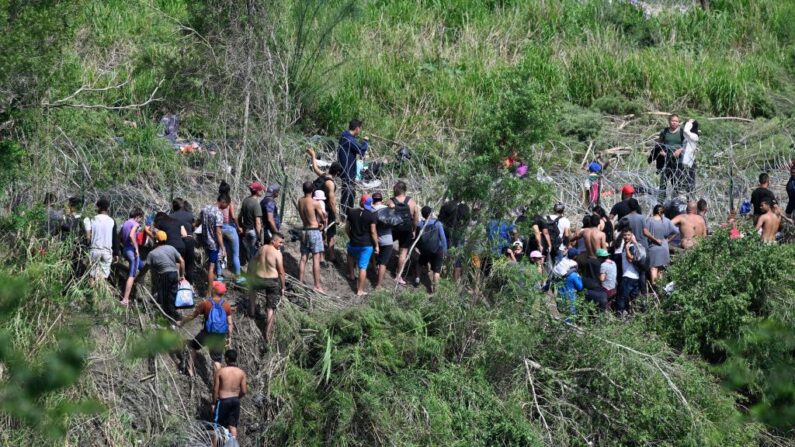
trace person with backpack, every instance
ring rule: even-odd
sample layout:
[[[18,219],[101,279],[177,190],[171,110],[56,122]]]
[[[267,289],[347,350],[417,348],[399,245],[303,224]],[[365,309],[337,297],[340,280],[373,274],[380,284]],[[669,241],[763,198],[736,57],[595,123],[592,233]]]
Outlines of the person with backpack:
[[[195,258],[196,240],[194,232],[194,215],[189,202],[181,198],[177,197],[172,200],[172,212],[168,215],[180,224],[185,228],[186,233],[183,237],[184,251],[180,252],[186,264],[186,268],[185,275],[188,282],[193,283],[195,279]]]
[[[659,194],[658,200],[661,204],[665,200],[669,182],[674,191],[673,196],[677,195],[682,182],[682,173],[685,171],[682,163],[682,155],[684,151],[684,146],[686,142],[683,129],[680,125],[681,118],[677,114],[673,114],[668,117],[669,125],[661,131],[658,137],[654,152],[652,157],[657,161],[657,166],[660,173]]]
[[[339,141],[337,155],[337,160],[342,168],[342,175],[341,212],[343,216],[347,216],[348,211],[352,209],[355,201],[355,182],[357,174],[357,156],[365,157],[367,151],[369,147],[369,138],[365,136],[363,140],[359,140],[358,137],[361,133],[362,129],[362,121],[358,119],[352,119],[349,124],[348,129],[341,134]]]
[[[267,187],[265,196],[260,202],[261,209],[265,227],[263,234],[263,244],[267,244],[270,243],[271,236],[280,231],[281,219],[277,202],[281,187],[278,183],[273,183]]]
[[[377,289],[382,283],[386,271],[387,265],[393,252],[394,246],[394,242],[392,232],[392,226],[378,218],[379,211],[389,209],[383,202],[383,195],[379,192],[372,193],[372,206],[377,218],[376,229],[378,239],[379,253],[376,260],[377,272],[377,280],[374,288]]]
[[[232,308],[229,302],[223,298],[227,291],[226,285],[219,281],[213,281],[211,285],[212,297],[203,301],[197,305],[193,313],[175,324],[179,327],[201,315],[205,318],[202,329],[190,343],[191,350],[189,357],[188,376],[193,377],[194,353],[204,347],[208,348],[213,365],[214,376],[221,368],[222,354],[226,345],[231,347],[233,330]]]
[[[440,275],[442,267],[448,248],[448,244],[442,223],[437,219],[431,218],[432,210],[431,206],[424,206],[421,211],[422,219],[419,224],[419,239],[417,246],[420,252],[419,260],[417,270],[417,281],[419,281],[420,270],[429,265],[432,273],[431,282],[431,293],[434,293],[440,279]]]
[[[546,216],[546,226],[549,234],[550,246],[544,247],[555,263],[562,259],[564,250],[566,249],[564,241],[571,239],[572,234],[571,229],[571,223],[569,219],[564,216],[565,206],[562,202],[556,202],[553,209],[553,214]]]
[[[255,256],[258,249],[263,227],[263,217],[262,208],[260,205],[260,197],[266,188],[259,182],[255,181],[249,184],[250,195],[243,200],[238,218],[240,225],[240,229],[242,236],[242,244],[245,250],[245,256],[241,255],[241,262],[250,260]]]
[[[361,207],[349,211],[345,229],[350,241],[347,248],[348,274],[349,279],[356,282],[357,288],[356,296],[365,296],[364,288],[366,280],[366,272],[370,259],[373,254],[379,255],[380,251],[377,232],[377,219],[372,206],[372,199],[365,194],[360,201]],[[358,276],[354,274],[354,265],[358,270]]]
[[[248,393],[247,378],[245,372],[237,366],[238,352],[231,349],[225,352],[224,359],[227,365],[218,370],[213,379],[212,413],[214,423],[227,429],[235,441],[238,435],[237,429],[240,415],[240,399]]]
[[[311,147],[306,150],[310,154],[312,170],[318,176],[313,183],[315,191],[322,191],[326,206],[327,220],[324,230],[324,235],[325,245],[328,251],[327,259],[331,262],[336,262],[335,243],[334,239],[339,224],[337,214],[338,210],[337,197],[337,191],[335,179],[340,177],[343,172],[343,167],[340,163],[336,161],[331,164],[327,173],[320,170],[318,166],[315,151]],[[322,267],[326,262],[321,260]]]
[[[416,203],[411,197],[406,195],[407,187],[406,183],[401,180],[396,182],[393,188],[394,195],[390,200],[389,207],[395,209],[395,214],[400,217],[400,223],[396,225],[392,228],[392,233],[393,239],[397,241],[399,246],[399,256],[396,274],[396,282],[401,285],[407,284],[400,273],[404,271],[409,253],[409,249],[414,240],[419,216]]]
[[[129,305],[129,300],[136,277],[143,263],[140,258],[140,254],[136,236],[144,217],[144,213],[141,209],[136,207],[129,214],[129,219],[122,225],[121,234],[122,251],[125,258],[129,264],[129,268],[122,299],[121,304],[125,306]]]
[[[457,249],[461,249],[465,243],[465,232],[470,220],[470,210],[468,205],[459,197],[455,197],[443,205],[439,212],[438,218],[443,224],[445,231],[445,237],[447,238],[450,248]],[[455,255],[453,277],[456,281],[460,279],[463,268],[463,257],[460,253]]]
[[[209,205],[202,209],[199,218],[202,229],[202,241],[207,253],[208,263],[208,284],[212,284],[215,282],[219,259],[225,258],[225,252],[224,239],[222,234],[223,220],[223,215],[220,209],[228,207],[230,199],[227,195],[219,195],[215,205]],[[218,271],[221,276],[222,272]]]
[[[641,273],[637,267],[636,263],[644,252],[641,246],[636,239],[632,231],[629,227],[625,227],[622,231],[623,249],[621,250],[622,272],[622,277],[620,283],[620,290],[615,308],[616,314],[620,317],[626,315],[630,304],[640,294],[640,289]]]
[[[141,279],[149,269],[153,270],[153,280],[159,304],[165,313],[175,321],[178,317],[175,301],[180,281],[185,280],[185,265],[184,260],[177,250],[167,243],[168,235],[161,230],[155,233],[157,245],[147,256],[144,266],[140,270]]]

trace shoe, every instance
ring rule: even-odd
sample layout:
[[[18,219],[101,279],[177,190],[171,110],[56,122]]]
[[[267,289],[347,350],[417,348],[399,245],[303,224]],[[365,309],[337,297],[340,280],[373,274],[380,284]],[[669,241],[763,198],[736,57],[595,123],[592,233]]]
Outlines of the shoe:
[[[244,285],[246,282],[246,278],[244,277],[239,277],[235,280],[235,284],[238,285]]]
[[[413,283],[415,287],[418,287],[420,284],[420,278],[418,277],[414,279]]]
[[[322,268],[328,268],[329,266],[328,262],[324,261],[320,262],[321,269]]]

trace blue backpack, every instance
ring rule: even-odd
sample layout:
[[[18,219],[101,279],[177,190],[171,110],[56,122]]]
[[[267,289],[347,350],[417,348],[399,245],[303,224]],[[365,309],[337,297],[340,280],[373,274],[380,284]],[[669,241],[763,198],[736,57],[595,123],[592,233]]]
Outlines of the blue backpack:
[[[207,333],[224,334],[228,333],[227,314],[223,307],[224,300],[222,299],[217,303],[213,300],[211,300],[212,308],[205,322],[205,330]]]

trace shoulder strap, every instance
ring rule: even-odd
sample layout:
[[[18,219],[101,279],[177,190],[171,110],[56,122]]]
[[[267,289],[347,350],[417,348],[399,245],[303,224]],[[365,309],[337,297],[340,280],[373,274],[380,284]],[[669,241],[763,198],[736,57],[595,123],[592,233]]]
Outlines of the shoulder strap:
[[[554,223],[558,224],[557,223],[565,216],[560,215],[562,216],[558,216],[554,221]]]

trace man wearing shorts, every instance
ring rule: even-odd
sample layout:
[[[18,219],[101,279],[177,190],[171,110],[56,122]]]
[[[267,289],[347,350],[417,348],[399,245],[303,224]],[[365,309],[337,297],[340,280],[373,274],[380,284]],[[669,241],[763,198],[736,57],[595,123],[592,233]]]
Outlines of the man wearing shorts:
[[[252,275],[249,302],[249,315],[254,317],[266,343],[270,344],[273,337],[275,311],[284,295],[286,280],[281,249],[283,245],[283,237],[280,233],[276,232],[271,235],[270,242],[260,248],[249,271]],[[256,303],[258,291],[264,292],[266,300],[266,313],[263,318],[262,313],[257,311]]]
[[[406,284],[402,276],[407,261],[409,256],[409,249],[413,242],[419,218],[419,214],[416,203],[412,198],[406,195],[407,187],[406,183],[402,181],[397,181],[393,187],[394,197],[392,197],[389,204],[390,208],[395,208],[396,213],[402,217],[404,222],[394,227],[392,231],[393,239],[398,241],[399,247],[399,256],[396,277],[396,282],[402,285]]]
[[[357,282],[357,296],[365,296],[364,287],[366,279],[366,270],[373,252],[377,255],[380,253],[376,226],[377,220],[372,207],[372,199],[364,194],[361,200],[361,207],[348,211],[345,229],[350,241],[347,247],[349,280]],[[354,274],[354,265],[359,269],[357,278]]]
[[[418,228],[422,229],[420,238],[428,238],[433,241],[436,241],[436,246],[424,246],[422,239],[417,245],[421,244],[417,279],[419,280],[420,273],[419,270],[430,264],[431,278],[431,292],[433,293],[440,279],[440,275],[443,263],[448,247],[447,241],[442,223],[439,220],[431,218],[432,210],[431,206],[424,206],[421,210],[421,214],[423,219],[419,224]],[[437,232],[434,238],[432,232]]]
[[[97,214],[93,219],[84,221],[84,226],[87,238],[90,242],[90,248],[89,253],[92,266],[90,273],[90,281],[92,285],[95,284],[97,276],[106,280],[110,274],[113,257],[113,237],[115,234],[115,222],[108,214],[110,204],[107,199],[101,198],[96,202]]]
[[[377,281],[375,286],[376,290],[381,284],[386,271],[386,268],[394,249],[393,245],[394,243],[391,226],[377,222],[376,227],[378,238],[379,253],[376,260],[377,270]],[[373,211],[377,212],[388,207],[383,204],[383,197],[381,193],[376,192],[371,195]]]
[[[192,314],[177,322],[178,328],[202,314],[205,320],[203,324],[202,329],[190,343],[191,348],[189,358],[188,376],[193,376],[194,368],[193,369],[195,351],[199,350],[203,347],[207,347],[213,362],[213,369],[214,373],[221,369],[222,354],[225,346],[231,346],[233,329],[232,314],[232,309],[228,301],[222,299],[226,292],[226,285],[222,282],[216,281],[212,283],[212,298],[204,300],[197,306]],[[226,314],[227,326],[227,333],[212,333],[207,331],[207,320],[215,304],[220,305]]]
[[[245,372],[237,366],[237,351],[229,349],[225,352],[224,356],[227,366],[222,368],[214,375],[213,384],[213,401],[212,411],[215,424],[222,426],[228,429],[232,437],[237,438],[237,428],[239,423],[240,411],[240,400],[248,391],[246,376]]]
[[[303,224],[301,239],[299,270],[298,280],[302,283],[306,264],[310,255],[312,256],[313,268],[314,290],[320,293],[324,293],[320,281],[321,266],[320,268],[321,255],[324,251],[324,246],[321,227],[318,221],[324,221],[326,216],[324,209],[324,203],[313,199],[314,186],[312,182],[307,181],[303,183],[302,187],[304,195],[298,202],[299,213]]]

